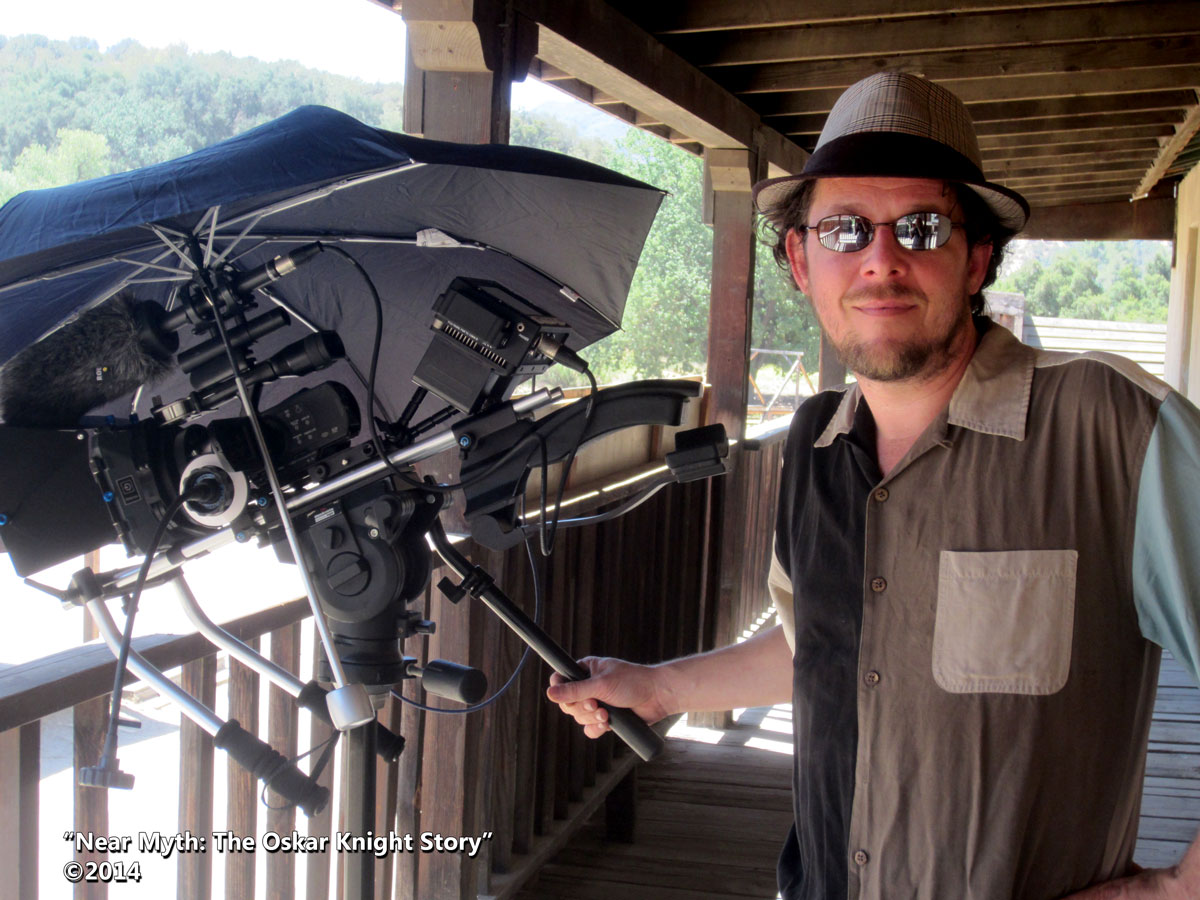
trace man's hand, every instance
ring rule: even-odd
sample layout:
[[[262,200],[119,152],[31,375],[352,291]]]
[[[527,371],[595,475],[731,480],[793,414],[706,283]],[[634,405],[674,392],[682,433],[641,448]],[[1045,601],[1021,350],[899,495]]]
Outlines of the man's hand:
[[[553,674],[547,695],[551,701],[558,703],[562,711],[584,726],[584,733],[591,738],[598,738],[610,730],[607,711],[599,705],[598,701],[617,707],[627,707],[651,725],[673,712],[666,704],[660,669],[626,662],[618,659],[589,657],[579,661],[591,674],[587,680],[567,683],[559,674]]]

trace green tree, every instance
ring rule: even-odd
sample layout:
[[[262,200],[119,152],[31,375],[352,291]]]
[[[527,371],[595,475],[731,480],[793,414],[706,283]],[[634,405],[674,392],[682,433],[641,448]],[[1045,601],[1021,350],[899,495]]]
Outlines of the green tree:
[[[11,170],[0,169],[0,204],[20,191],[58,186],[97,177],[108,172],[111,164],[108,144],[104,136],[93,132],[63,128],[58,131],[54,145],[48,148],[38,144],[32,144],[23,149],[17,157]]]
[[[661,139],[637,129],[630,129],[609,151],[604,162],[612,168],[668,191],[645,244],[629,295],[622,330],[590,349],[593,366],[603,380],[703,373],[705,368],[712,250],[712,232],[702,223],[702,167],[699,159]]]

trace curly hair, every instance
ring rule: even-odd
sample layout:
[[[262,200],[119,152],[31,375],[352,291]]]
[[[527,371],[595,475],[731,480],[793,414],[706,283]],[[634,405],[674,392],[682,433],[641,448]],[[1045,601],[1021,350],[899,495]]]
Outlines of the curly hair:
[[[1000,224],[999,219],[978,194],[965,185],[947,182],[946,189],[954,191],[957,206],[963,210],[966,235],[969,249],[983,243],[990,244],[992,249],[986,273],[980,288],[970,299],[970,308],[973,315],[983,315],[985,307],[984,290],[994,282],[1009,242],[1017,233]],[[814,194],[816,178],[800,182],[778,202],[762,209],[761,235],[764,243],[771,247],[774,259],[785,272],[791,272],[786,249],[787,233],[806,225]]]

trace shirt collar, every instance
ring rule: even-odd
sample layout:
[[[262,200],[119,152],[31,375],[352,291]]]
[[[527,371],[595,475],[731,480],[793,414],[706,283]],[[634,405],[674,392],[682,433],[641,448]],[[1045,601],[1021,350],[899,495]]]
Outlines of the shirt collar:
[[[950,400],[945,423],[984,433],[1024,440],[1026,423],[1035,363],[1035,350],[1018,341],[1007,329],[992,324],[984,331],[965,373]],[[837,410],[813,446],[824,447],[831,445],[835,438],[850,432],[862,394],[858,384],[847,387]]]

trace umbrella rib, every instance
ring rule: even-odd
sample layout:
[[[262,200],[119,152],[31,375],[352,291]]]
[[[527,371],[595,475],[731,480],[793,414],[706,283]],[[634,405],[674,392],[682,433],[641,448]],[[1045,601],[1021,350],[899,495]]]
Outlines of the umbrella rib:
[[[213,242],[217,227],[220,204],[213,206],[197,226],[194,232],[198,235],[202,229],[206,220],[211,216],[212,224],[208,231],[207,239],[203,257],[206,266],[208,266],[212,254]]]
[[[189,269],[195,270],[195,264],[186,253],[183,252],[173,241],[168,238],[166,230],[154,224],[148,224],[146,227],[151,231],[173,252],[180,258]],[[179,234],[179,237],[186,239],[186,235]]]
[[[181,278],[190,278],[190,272],[182,269],[157,264],[153,262],[147,262],[139,260],[132,260],[125,257],[114,256],[109,258],[109,261],[124,263],[133,266],[137,266],[143,269],[149,268],[159,270]]]
[[[125,278],[117,288],[118,290],[131,279],[135,278],[149,267],[163,268],[169,272],[182,271],[153,265],[169,253],[164,249],[152,262],[132,260],[121,257],[107,256],[68,266],[0,286],[0,293],[18,289],[42,282],[52,281],[59,278],[86,272],[117,262],[138,267],[138,271]]]
[[[190,280],[190,276],[184,275],[179,276],[150,278],[130,278],[124,283],[128,285],[155,284],[180,282]]]
[[[252,218],[242,230],[218,256],[211,264],[210,267],[219,265],[225,260],[229,253],[233,251],[253,228],[261,221],[262,216],[260,215]],[[215,235],[215,228],[210,235],[210,241]]]
[[[273,290],[261,286],[258,290],[274,304],[288,313],[296,319],[303,325],[315,333],[320,331],[321,329],[304,315],[299,312],[290,304],[277,295]]]

